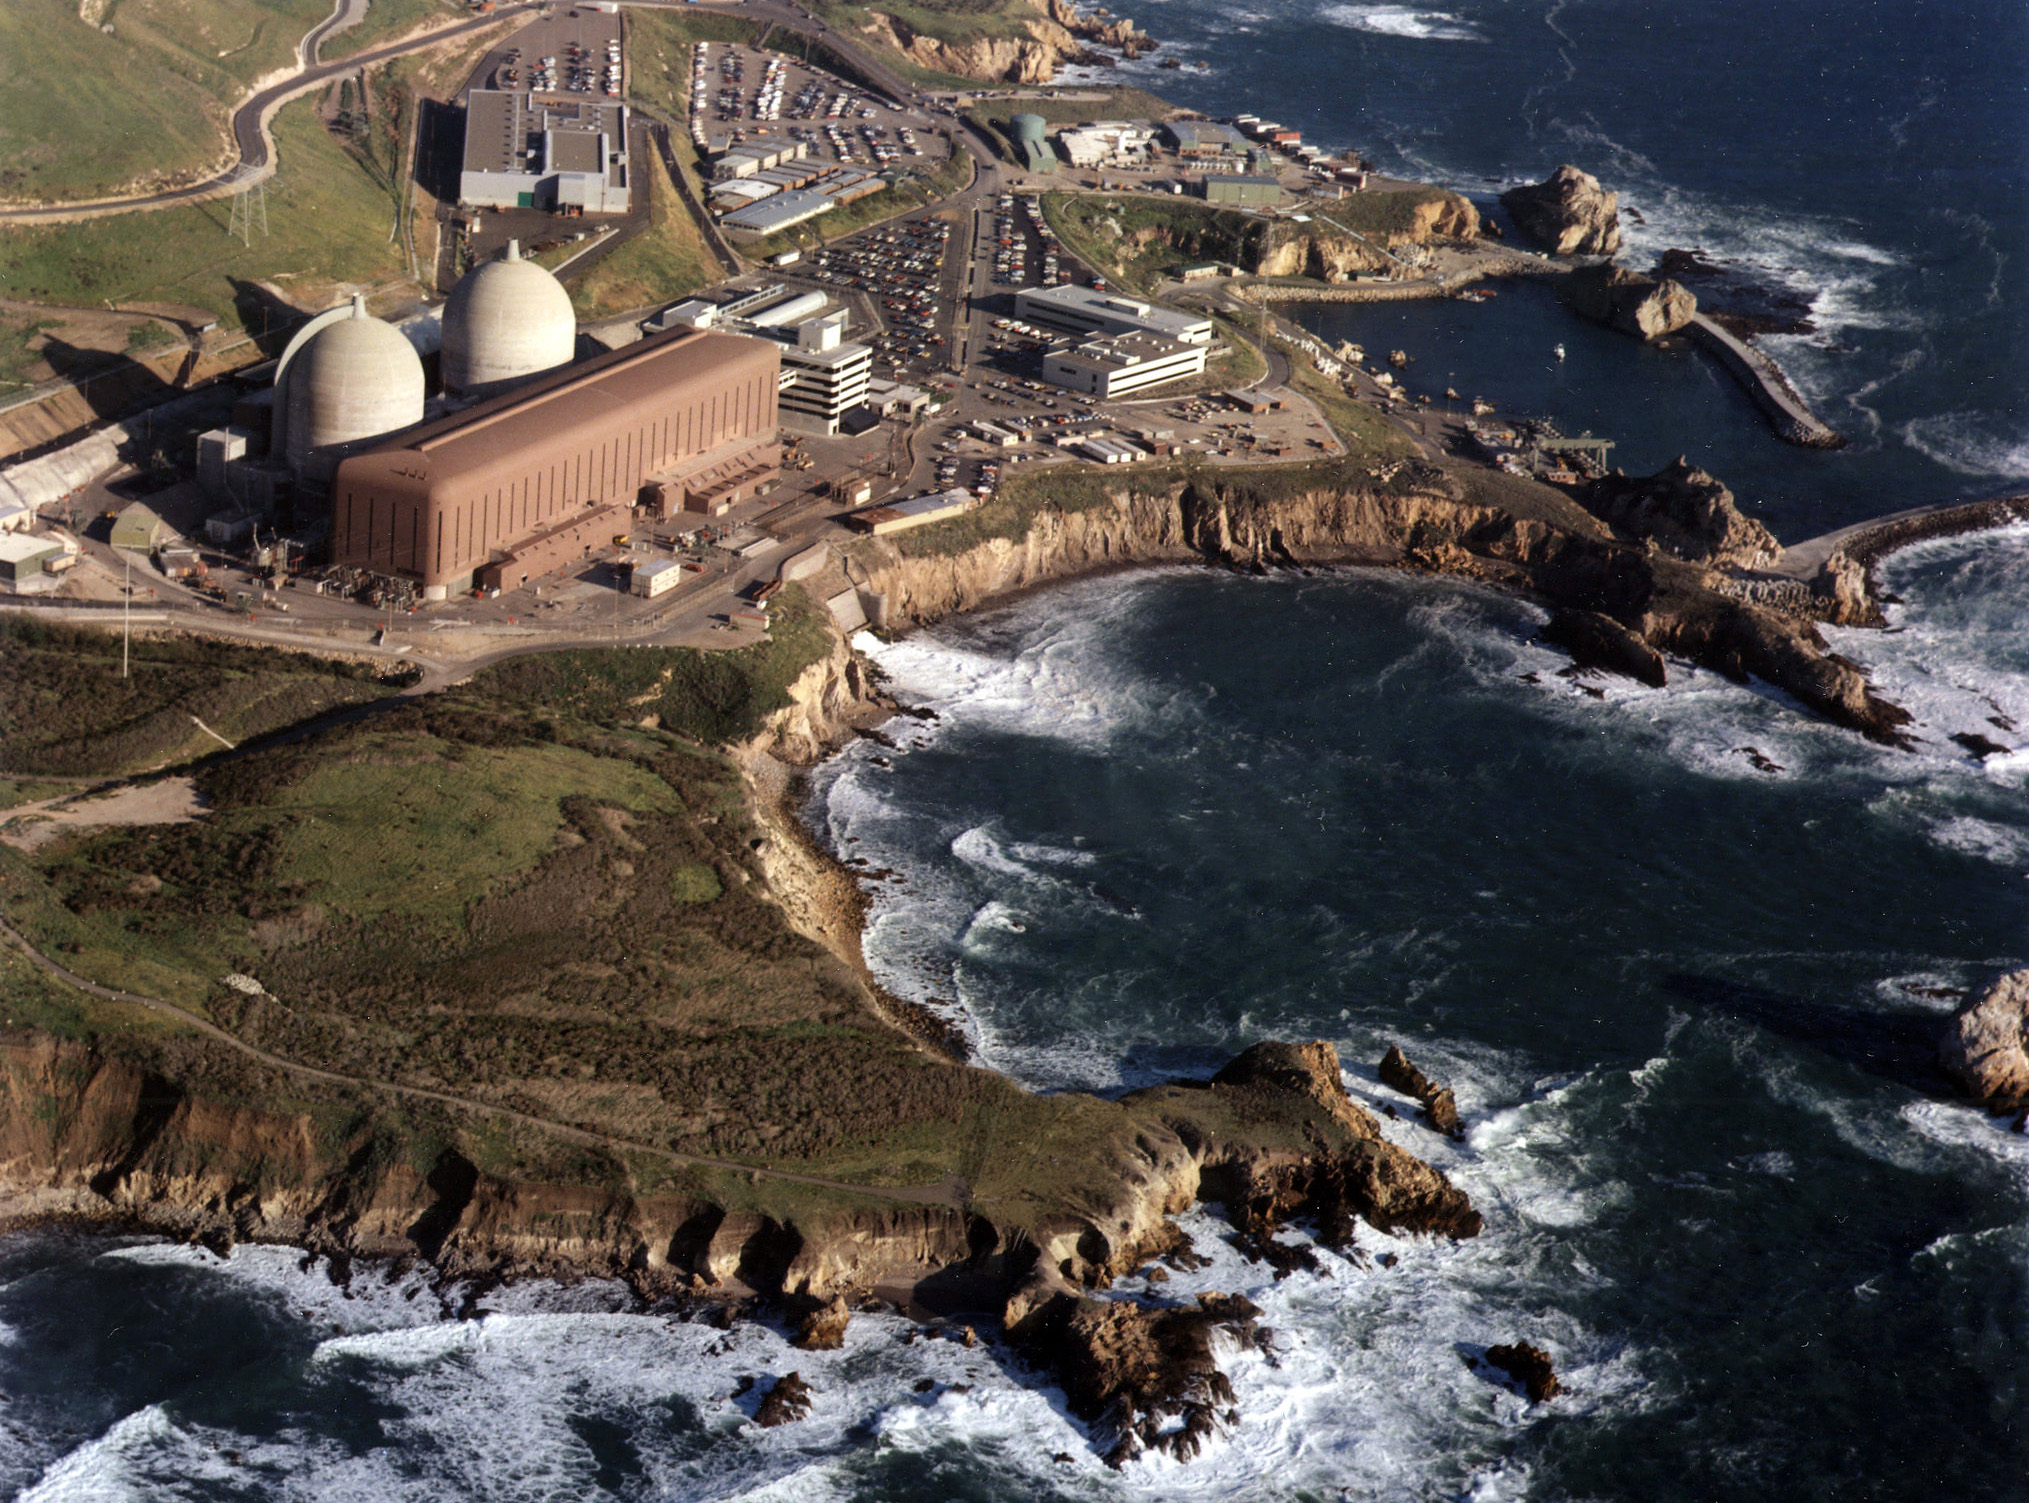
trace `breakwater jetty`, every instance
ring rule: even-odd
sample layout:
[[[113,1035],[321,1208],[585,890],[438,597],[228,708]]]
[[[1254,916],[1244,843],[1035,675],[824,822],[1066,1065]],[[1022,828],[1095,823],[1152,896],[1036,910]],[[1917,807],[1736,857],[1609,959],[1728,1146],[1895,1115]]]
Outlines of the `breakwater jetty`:
[[[2029,494],[1966,503],[1945,503],[1916,508],[1840,529],[1788,546],[1775,572],[1803,580],[1817,575],[1834,555],[1842,555],[1869,572],[1885,556],[1916,543],[2029,522]]]
[[[1687,336],[1712,353],[1754,399],[1781,438],[1799,446],[1821,449],[1844,448],[1848,440],[1817,417],[1796,391],[1775,361],[1760,349],[1734,335],[1705,314],[1697,314],[1686,327]]]

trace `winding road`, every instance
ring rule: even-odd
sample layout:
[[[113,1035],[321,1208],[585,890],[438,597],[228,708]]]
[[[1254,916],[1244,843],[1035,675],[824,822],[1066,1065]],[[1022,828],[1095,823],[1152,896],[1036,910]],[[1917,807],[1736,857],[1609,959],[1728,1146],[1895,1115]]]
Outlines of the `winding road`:
[[[341,76],[499,25],[503,20],[539,9],[533,1],[500,7],[491,13],[331,62],[316,61],[324,40],[353,24],[364,11],[363,0],[341,0],[334,14],[305,36],[298,49],[301,71],[250,96],[235,110],[230,124],[238,159],[234,166],[190,186],[157,192],[27,208],[0,209],[0,225],[34,225],[70,223],[134,212],[147,212],[187,205],[223,196],[246,183],[274,176],[275,152],[269,126],[280,106]]]

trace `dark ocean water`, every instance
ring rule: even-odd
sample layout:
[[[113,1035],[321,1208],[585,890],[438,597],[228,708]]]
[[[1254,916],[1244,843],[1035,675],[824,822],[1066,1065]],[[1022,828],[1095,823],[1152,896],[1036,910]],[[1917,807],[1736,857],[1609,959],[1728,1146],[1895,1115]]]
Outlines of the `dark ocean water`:
[[[1387,1131],[1450,1171],[1488,1216],[1483,1238],[1451,1247],[1363,1236],[1400,1259],[1275,1282],[1235,1254],[1210,1216],[1186,1218],[1210,1266],[1167,1287],[1247,1291],[1279,1334],[1274,1357],[1230,1355],[1243,1423],[1196,1463],[1105,1471],[1059,1400],[993,1347],[904,1341],[899,1323],[858,1319],[842,1353],[797,1354],[767,1325],[724,1333],[628,1312],[617,1290],[517,1288],[460,1322],[425,1285],[362,1276],[346,1291],[284,1249],[196,1250],[48,1233],[0,1241],[0,1487],[30,1499],[1114,1499],[2020,1499],[2029,1488],[2029,1141],[1939,1095],[1927,1057],[1958,990],[2029,958],[2029,752],[1974,763],[1949,738],[1972,731],[2015,745],[2029,717],[2029,529],[1912,549],[1890,565],[1897,629],[1838,639],[1920,721],[1917,752],[1886,751],[1809,720],[1778,697],[1680,668],[1665,691],[1562,678],[1527,604],[1459,584],[1357,572],[1251,580],[1169,570],[1079,583],[873,651],[937,722],[899,722],[900,754],[847,754],[820,779],[809,817],[850,851],[905,874],[876,907],[868,953],[898,990],[951,1001],[985,1061],[1036,1087],[1111,1090],[1208,1068],[1265,1035],[1334,1039],[1357,1096],[1387,1104],[1371,1066],[1390,1041],[1456,1087],[1470,1133],[1453,1145],[1402,1119]],[[1702,360],[1592,331],[1520,288],[1487,305],[1317,310],[1317,328],[1419,356],[1411,383],[1450,384],[1617,439],[1629,469],[1688,453],[1787,538],[1919,502],[1993,492],[2029,474],[2023,409],[2025,184],[2025,11],[1994,3],[1653,5],[1611,0],[1478,0],[1437,9],[1162,0],[1131,13],[1213,73],[1124,71],[1190,104],[1258,112],[1478,193],[1572,160],[1599,173],[1644,215],[1633,260],[1675,244],[1744,259],[1815,299],[1820,332],[1779,346],[1800,384],[1857,445],[1833,457],[1784,448]],[[1570,1393],[1537,1409],[1469,1372],[1464,1355],[1518,1338],[1551,1350]],[[809,1421],[764,1434],[729,1396],[741,1376],[795,1366],[819,1394]]]

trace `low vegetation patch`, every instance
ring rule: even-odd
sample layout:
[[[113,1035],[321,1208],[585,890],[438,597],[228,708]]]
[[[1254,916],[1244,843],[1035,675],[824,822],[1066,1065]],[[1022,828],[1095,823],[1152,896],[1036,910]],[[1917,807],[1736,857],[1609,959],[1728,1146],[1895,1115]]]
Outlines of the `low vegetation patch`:
[[[0,649],[8,668],[0,677],[0,773],[73,777],[122,775],[218,751],[219,742],[196,725],[197,719],[234,743],[390,692],[406,678],[386,678],[378,667],[190,638],[138,639],[131,644],[129,677],[121,677],[121,639],[113,633],[10,616],[0,620]]]

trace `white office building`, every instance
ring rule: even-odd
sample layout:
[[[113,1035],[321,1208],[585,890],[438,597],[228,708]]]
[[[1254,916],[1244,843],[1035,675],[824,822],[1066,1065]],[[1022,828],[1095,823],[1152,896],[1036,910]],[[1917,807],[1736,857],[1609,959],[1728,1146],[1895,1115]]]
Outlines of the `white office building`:
[[[754,331],[773,338],[781,344],[782,385],[777,398],[782,425],[822,436],[836,436],[846,413],[867,403],[873,351],[866,345],[843,340],[844,312],[838,312],[788,328],[762,328]]]
[[[1056,385],[1104,398],[1115,398],[1204,372],[1209,350],[1203,345],[1187,345],[1145,333],[1130,333],[1086,340],[1082,343],[1057,347],[1046,354],[1041,365],[1044,379]]]

